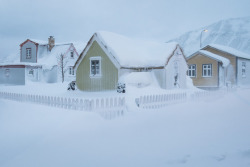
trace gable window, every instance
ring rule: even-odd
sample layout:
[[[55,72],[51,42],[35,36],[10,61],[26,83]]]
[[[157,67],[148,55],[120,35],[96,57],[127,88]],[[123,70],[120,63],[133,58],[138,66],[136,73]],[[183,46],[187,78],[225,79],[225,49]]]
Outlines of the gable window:
[[[26,48],[26,59],[31,59],[31,48]]]
[[[29,70],[29,75],[34,75],[34,70],[32,69]]]
[[[246,62],[242,62],[242,77],[245,78],[246,76]]]
[[[10,76],[10,69],[5,69],[5,76],[8,77]]]
[[[71,51],[70,54],[70,58],[74,58],[74,51]]]
[[[74,75],[74,70],[72,66],[70,66],[69,69],[69,75]]]
[[[205,77],[211,77],[212,75],[212,64],[203,64],[202,67],[202,76]]]
[[[188,76],[192,77],[196,77],[196,64],[192,64],[188,66]]]
[[[90,76],[93,77],[100,77],[101,75],[101,57],[91,57],[90,60]]]

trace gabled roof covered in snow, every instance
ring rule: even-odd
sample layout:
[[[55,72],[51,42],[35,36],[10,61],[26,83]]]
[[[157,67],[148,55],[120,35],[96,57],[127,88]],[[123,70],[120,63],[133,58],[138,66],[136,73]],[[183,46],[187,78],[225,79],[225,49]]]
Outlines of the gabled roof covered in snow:
[[[53,66],[58,64],[58,58],[61,54],[66,55],[70,50],[74,50],[75,49],[73,44],[71,43],[69,44],[65,44],[55,45],[50,52],[49,50],[48,52],[47,46],[44,46],[42,45],[38,47],[38,56],[37,54],[38,59],[37,61],[38,63],[43,65],[44,68],[49,68],[53,67]]]
[[[20,46],[21,47],[26,43],[30,41],[31,42],[37,45],[46,45],[49,43],[46,41],[39,40],[35,39],[29,39],[25,40],[22,44],[21,42]]]
[[[87,45],[81,54],[76,63],[75,67],[78,66],[88,51],[88,50],[94,41],[97,41],[104,51],[109,57],[114,64],[118,67],[130,68],[151,67],[163,67],[167,64],[168,60],[174,52],[179,45],[175,42],[167,43],[162,43],[151,41],[136,39],[129,38],[121,35],[109,32],[100,31],[95,33],[94,34],[89,41]]]
[[[227,46],[215,44],[211,44],[207,45],[207,46],[203,48],[203,50],[210,47],[211,48],[227,53],[237,57],[248,59],[250,59],[250,55],[242,52],[233,48]]]
[[[21,47],[26,43],[30,41],[36,45],[37,45],[38,50],[37,55],[37,63],[25,62],[20,62],[20,51],[17,55],[9,57],[8,59],[0,63],[1,66],[6,65],[11,65],[15,64],[16,65],[43,66],[43,68],[47,68],[49,69],[54,66],[58,64],[58,56],[60,56],[60,54],[66,55],[69,51],[75,51],[77,57],[79,56],[77,51],[73,43],[68,43],[62,44],[64,43],[59,44],[55,44],[51,51],[48,50],[48,42],[44,41],[31,39],[28,39],[21,43],[20,46]],[[75,64],[69,64],[71,63],[70,61],[68,65],[72,66]],[[82,49],[84,47],[83,45]]]
[[[211,53],[211,52],[204,50],[200,50],[194,53],[190,56],[187,58],[189,59],[193,57],[198,54],[200,54],[206,56],[215,60],[219,62],[221,62],[223,67],[227,67],[230,63],[230,60],[219,55]]]

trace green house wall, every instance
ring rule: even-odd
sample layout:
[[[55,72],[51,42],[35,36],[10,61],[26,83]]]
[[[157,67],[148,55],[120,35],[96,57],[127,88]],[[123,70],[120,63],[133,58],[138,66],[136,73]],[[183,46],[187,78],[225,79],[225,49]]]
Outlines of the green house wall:
[[[78,89],[85,91],[98,91],[115,90],[117,86],[118,78],[118,70],[96,41],[94,41],[83,59],[79,65],[76,71],[76,82]],[[90,58],[92,57],[101,57],[101,77],[93,78],[90,77]]]

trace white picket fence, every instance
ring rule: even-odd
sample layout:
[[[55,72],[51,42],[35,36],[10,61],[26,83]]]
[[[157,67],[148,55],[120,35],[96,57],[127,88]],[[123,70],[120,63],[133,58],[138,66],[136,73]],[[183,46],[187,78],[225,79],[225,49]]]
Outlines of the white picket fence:
[[[191,92],[177,92],[165,94],[151,95],[145,95],[135,99],[135,102],[138,107],[144,109],[152,109],[165,107],[171,104],[182,103],[187,101],[188,100],[194,101],[201,100],[206,100],[206,98],[216,98],[220,96],[222,96],[229,92],[232,92],[233,90],[222,89],[220,90],[212,91],[198,90]]]
[[[0,98],[18,101],[23,102],[30,102],[40,104],[68,109],[81,110],[85,110],[89,111],[94,110],[108,110],[110,109],[121,110],[126,107],[125,106],[125,97],[115,97],[95,98],[90,99],[74,98],[68,97],[48,96],[41,95],[27,94],[16,93],[4,92],[0,92]]]
[[[150,95],[140,96],[140,98],[136,98],[135,101],[138,107],[140,108],[147,109],[151,109],[164,107],[170,104],[177,103],[185,102],[187,98],[187,94],[186,92],[182,92],[180,93],[173,93],[157,95]]]
[[[39,95],[25,94],[4,92],[0,92],[0,98],[8,99],[13,100],[24,102],[29,102],[41,104],[69,109],[90,111],[94,110],[99,112],[103,116],[109,118],[116,116],[124,115],[123,114],[126,107],[125,101],[125,97],[114,97],[96,98],[88,99],[65,97],[49,96]],[[201,100],[210,97],[214,98],[219,95],[220,96],[226,94],[229,90],[206,91],[202,90],[198,90],[191,93],[184,92],[175,92],[163,94],[156,95],[148,95],[140,96],[139,98],[135,98],[135,102],[138,107],[144,109],[152,109],[165,107],[171,104],[182,103],[188,100],[196,101],[197,100]]]

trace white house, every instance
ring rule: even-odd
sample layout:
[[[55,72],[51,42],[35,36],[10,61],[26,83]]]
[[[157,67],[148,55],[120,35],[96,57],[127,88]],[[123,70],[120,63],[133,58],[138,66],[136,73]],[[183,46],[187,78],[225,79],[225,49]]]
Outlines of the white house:
[[[62,76],[64,76],[64,81],[70,81],[75,80],[75,73],[73,69],[75,62],[79,56],[73,43],[60,44],[56,44],[54,39],[51,35],[48,39],[48,42],[30,39],[27,40],[20,44],[20,57],[10,63],[4,63],[0,64],[0,83],[9,84],[24,84],[28,81],[39,82],[45,82],[49,83],[62,82]],[[59,60],[61,56],[63,59]]]

